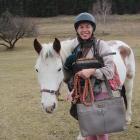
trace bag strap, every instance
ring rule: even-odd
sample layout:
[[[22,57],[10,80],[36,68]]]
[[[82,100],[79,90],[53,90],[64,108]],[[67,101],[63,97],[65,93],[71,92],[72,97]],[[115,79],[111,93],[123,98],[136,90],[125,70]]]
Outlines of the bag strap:
[[[98,59],[99,57],[99,48],[100,40],[99,38],[98,42],[96,38],[94,45],[93,43],[94,56],[94,57]]]
[[[99,45],[101,40],[99,38],[98,42],[96,39],[96,43],[94,47],[95,51],[94,50],[95,54],[94,54],[96,58],[97,59],[104,64],[103,56],[104,57],[110,55],[115,55],[116,53],[117,52],[113,52],[106,54],[105,54],[101,56],[99,54]],[[108,91],[108,96],[109,94],[110,98],[113,98],[113,93],[110,85],[107,78],[106,77],[104,73],[103,74],[103,75],[106,87]]]
[[[103,75],[105,84],[108,91],[108,94],[110,98],[113,98],[113,93],[111,89],[111,87],[109,83],[107,78],[106,77],[104,73]]]

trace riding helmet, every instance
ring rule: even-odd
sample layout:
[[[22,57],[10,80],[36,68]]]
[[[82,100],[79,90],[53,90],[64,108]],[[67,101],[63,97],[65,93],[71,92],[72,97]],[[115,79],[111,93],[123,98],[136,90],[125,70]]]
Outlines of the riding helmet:
[[[96,24],[95,17],[89,13],[85,12],[83,13],[81,13],[77,16],[76,16],[74,24],[75,29],[76,31],[80,23],[85,22],[89,22],[93,27],[94,32],[96,28]]]

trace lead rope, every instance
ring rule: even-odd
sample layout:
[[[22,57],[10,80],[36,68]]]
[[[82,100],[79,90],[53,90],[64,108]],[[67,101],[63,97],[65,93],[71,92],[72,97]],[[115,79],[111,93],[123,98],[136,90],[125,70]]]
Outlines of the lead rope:
[[[72,103],[77,104],[75,103],[80,102],[87,106],[93,105],[92,104],[94,100],[93,90],[92,85],[90,81],[90,79],[86,79],[85,82],[85,84],[83,90],[80,84],[80,77],[77,75],[75,75],[74,80],[74,89],[72,95]]]

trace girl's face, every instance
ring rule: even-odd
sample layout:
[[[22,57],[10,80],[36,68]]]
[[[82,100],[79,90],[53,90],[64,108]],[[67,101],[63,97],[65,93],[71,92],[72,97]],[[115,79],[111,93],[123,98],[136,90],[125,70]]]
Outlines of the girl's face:
[[[83,23],[82,23],[78,26],[77,31],[77,33],[80,35],[81,39],[86,40],[91,38],[93,32],[93,28],[91,24],[87,22]]]

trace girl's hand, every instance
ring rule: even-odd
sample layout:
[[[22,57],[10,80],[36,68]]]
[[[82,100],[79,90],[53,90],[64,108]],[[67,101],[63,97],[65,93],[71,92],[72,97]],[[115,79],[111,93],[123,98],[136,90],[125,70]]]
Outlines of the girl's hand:
[[[89,78],[95,74],[96,69],[92,68],[93,69],[84,69],[76,73],[76,74],[84,79],[88,79]]]
[[[69,92],[66,98],[66,100],[71,102],[72,100],[72,93],[74,92],[74,88],[71,92]]]

